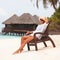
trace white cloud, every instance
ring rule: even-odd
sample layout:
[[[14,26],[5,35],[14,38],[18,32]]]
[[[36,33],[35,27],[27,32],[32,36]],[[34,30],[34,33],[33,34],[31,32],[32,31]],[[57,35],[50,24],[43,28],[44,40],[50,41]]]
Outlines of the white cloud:
[[[2,8],[0,8],[0,16],[3,16],[7,14],[5,10]]]

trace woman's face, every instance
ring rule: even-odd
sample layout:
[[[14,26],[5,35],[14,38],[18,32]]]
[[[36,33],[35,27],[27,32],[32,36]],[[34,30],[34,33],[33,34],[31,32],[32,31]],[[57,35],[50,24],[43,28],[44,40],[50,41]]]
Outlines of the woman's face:
[[[45,23],[41,20],[39,20],[40,24],[41,24]]]

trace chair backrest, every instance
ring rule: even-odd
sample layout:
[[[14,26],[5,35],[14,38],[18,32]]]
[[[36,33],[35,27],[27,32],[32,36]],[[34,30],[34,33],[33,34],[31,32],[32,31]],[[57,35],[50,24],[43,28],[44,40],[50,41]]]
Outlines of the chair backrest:
[[[49,29],[50,21],[44,33],[45,34],[49,35]]]

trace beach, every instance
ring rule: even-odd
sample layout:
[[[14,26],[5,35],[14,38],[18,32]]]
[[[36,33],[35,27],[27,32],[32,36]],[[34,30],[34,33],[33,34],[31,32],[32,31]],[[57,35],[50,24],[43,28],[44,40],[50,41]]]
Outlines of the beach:
[[[23,51],[22,52],[22,53],[17,54],[13,55],[12,53],[18,49],[20,45],[21,39],[21,37],[17,37],[5,38],[0,38],[0,60],[60,60],[60,35],[49,35],[53,40],[56,46],[55,48],[53,47],[50,41],[48,41],[46,42],[48,46],[49,47],[44,47],[43,43],[38,43],[38,51],[35,51],[35,47],[33,46],[31,47],[31,51],[28,51],[27,46],[28,45],[25,46]]]

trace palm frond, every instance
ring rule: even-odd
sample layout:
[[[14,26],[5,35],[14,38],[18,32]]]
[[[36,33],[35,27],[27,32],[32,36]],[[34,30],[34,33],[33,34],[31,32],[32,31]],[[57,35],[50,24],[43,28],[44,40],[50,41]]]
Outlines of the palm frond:
[[[39,7],[38,2],[40,1],[36,0],[36,5],[38,9]]]
[[[57,5],[57,2],[60,0],[49,0],[49,1],[52,5],[54,5],[52,4]]]
[[[33,1],[31,0],[30,0],[31,2]]]
[[[47,8],[47,0],[43,0],[43,4],[44,8]]]

